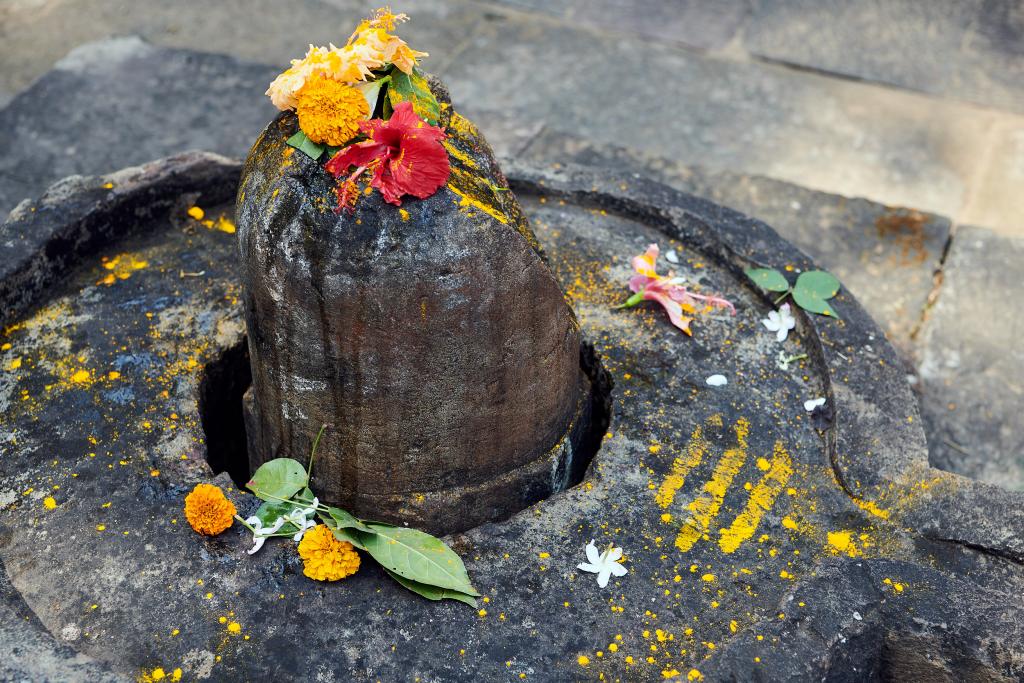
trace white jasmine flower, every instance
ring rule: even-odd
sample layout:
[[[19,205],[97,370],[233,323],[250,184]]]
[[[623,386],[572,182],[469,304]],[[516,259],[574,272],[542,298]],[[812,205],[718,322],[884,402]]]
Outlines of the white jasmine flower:
[[[617,561],[622,557],[622,548],[612,548],[600,554],[592,539],[585,549],[588,562],[579,564],[578,569],[588,572],[598,574],[597,581],[599,587],[603,588],[607,586],[611,574],[619,577],[624,576],[627,572],[626,568]]]
[[[725,386],[728,382],[727,378],[721,374],[715,374],[706,378],[706,384],[710,386],[715,387]]]
[[[776,337],[779,342],[785,341],[788,335],[789,331],[795,328],[796,322],[790,311],[790,305],[787,303],[782,305],[778,311],[770,311],[767,318],[760,321],[769,331],[776,332]]]
[[[285,522],[292,524],[299,530],[293,537],[294,541],[299,542],[307,530],[316,526],[316,520],[311,518],[315,516],[318,504],[318,498],[314,497],[309,507],[305,508],[297,507],[295,508],[283,518]]]
[[[678,256],[674,249],[671,249],[666,252],[665,256],[666,260],[673,264],[678,264],[679,260]]]
[[[274,534],[284,525],[285,521],[283,517],[279,517],[272,526],[264,528],[262,521],[258,516],[251,516],[244,521],[253,529],[253,536],[254,546],[246,552],[251,555],[260,550],[268,537]]]
[[[816,399],[810,400],[804,402],[804,409],[808,412],[813,412],[816,408],[825,404],[827,398],[821,397]]]

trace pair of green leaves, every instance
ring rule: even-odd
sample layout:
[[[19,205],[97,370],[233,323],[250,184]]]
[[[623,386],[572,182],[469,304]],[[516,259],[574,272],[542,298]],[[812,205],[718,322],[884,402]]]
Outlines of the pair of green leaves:
[[[796,303],[802,308],[808,311],[837,318],[839,317],[827,301],[838,293],[841,285],[837,278],[828,272],[819,270],[803,272],[799,275],[795,284],[792,288],[784,275],[778,270],[767,268],[750,268],[745,270],[745,274],[758,285],[769,291],[784,293],[775,302],[781,301],[786,295],[791,295]]]
[[[342,509],[329,506],[318,506],[317,515],[339,540],[348,541],[374,558],[402,586],[430,600],[452,599],[476,607],[476,597],[480,595],[472,585],[462,559],[438,538],[414,529],[361,520]],[[295,509],[296,505],[305,507],[312,503],[313,494],[308,487],[309,475],[300,462],[289,458],[280,458],[263,463],[246,486],[258,497],[265,501],[256,514],[266,526],[272,525],[277,518]],[[287,530],[282,528],[277,535],[286,535]]]

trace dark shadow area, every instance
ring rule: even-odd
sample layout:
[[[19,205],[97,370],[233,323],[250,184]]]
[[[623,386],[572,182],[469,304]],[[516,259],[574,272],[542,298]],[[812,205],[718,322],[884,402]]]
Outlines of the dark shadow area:
[[[579,441],[569,474],[569,486],[575,486],[582,481],[591,462],[599,450],[611,421],[613,380],[610,374],[602,365],[599,357],[592,344],[583,340],[580,351],[580,367],[591,383],[590,404],[590,419],[586,430]]]
[[[241,398],[252,382],[247,340],[243,339],[240,343],[225,350],[218,359],[206,365],[199,389],[199,410],[207,448],[207,460],[215,475],[226,471],[239,488],[243,488],[250,475]]]

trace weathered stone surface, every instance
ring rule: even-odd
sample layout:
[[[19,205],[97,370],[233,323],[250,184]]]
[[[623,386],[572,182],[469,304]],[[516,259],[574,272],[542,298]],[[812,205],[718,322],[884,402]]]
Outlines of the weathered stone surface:
[[[204,382],[243,341],[233,239],[175,216],[110,247],[106,254],[132,254],[148,264],[109,286],[96,284],[107,271],[98,259],[86,261],[3,335],[2,368],[21,357],[20,367],[0,373],[0,521],[4,526],[0,552],[14,588],[51,634],[77,625],[83,634],[71,646],[132,678],[181,667],[184,678],[386,680],[590,679],[647,680],[697,669],[708,680],[858,681],[875,678],[1019,679],[1024,672],[1024,638],[1018,598],[1024,588],[1023,495],[928,468],[922,425],[895,355],[865,312],[844,291],[834,302],[843,322],[805,316],[782,346],[759,325],[771,301],[746,283],[738,267],[752,263],[814,265],[760,222],[643,180],[571,170],[552,173],[513,167],[508,176],[588,336],[616,381],[611,431],[581,484],[511,518],[450,538],[488,602],[480,614],[460,604],[431,604],[391,584],[371,562],[344,583],[319,585],[304,578],[292,542],[279,541],[248,557],[249,536],[237,528],[213,539],[199,538],[185,526],[180,510],[186,491],[213,476],[203,457],[215,457],[200,412]],[[611,311],[625,295],[629,257],[654,240],[680,253],[679,272],[704,290],[722,293],[737,303],[738,316],[699,316],[692,338],[678,333],[655,307]],[[624,546],[629,573],[602,590],[575,568],[589,539]],[[801,405],[816,394],[828,397],[834,421],[819,432]],[[806,351],[810,358],[786,372],[774,365],[777,351]],[[702,380],[714,371],[728,374],[728,386],[710,389]],[[230,490],[244,516],[257,507],[254,498]],[[91,381],[72,380],[80,368]]]
[[[90,42],[135,35],[155,46],[220,53],[253,62],[282,66],[305,53],[308,44],[343,44],[356,24],[380,5],[364,0],[294,0],[286,3],[275,0],[226,0],[214,3],[203,0],[178,0],[172,4],[144,0],[128,3],[117,0],[12,0],[0,7],[0,105],[6,93],[11,97],[30,86],[75,47]],[[416,0],[403,8],[413,19],[401,27],[401,36],[419,50],[430,52],[429,69],[440,73],[456,47],[483,14],[486,8],[463,0]],[[251,97],[258,98],[268,83],[262,80],[250,88]],[[199,73],[194,94],[201,95],[205,78]],[[247,146],[232,153],[243,157]],[[180,152],[181,148],[170,148],[164,154]]]
[[[755,54],[806,67],[867,80],[882,82],[946,97],[962,99],[1002,109],[1024,112],[1024,10],[1017,0],[950,0],[878,2],[868,5],[847,3],[840,0],[757,0],[743,31],[743,45]]]
[[[185,153],[159,163],[130,168],[111,174],[103,184],[96,184],[95,179],[73,176],[54,184],[38,201],[25,203],[11,213],[8,221],[0,225],[0,327],[19,314],[60,276],[114,241],[131,236],[181,204],[183,195],[208,204],[220,204],[229,199],[236,187],[240,167],[237,162],[212,154]]]
[[[581,437],[589,426],[589,382],[580,371],[580,329],[543,255],[482,134],[452,109],[446,92],[435,81],[452,168],[449,183],[424,201],[408,197],[400,208],[385,203],[379,191],[360,198],[353,212],[336,213],[337,181],[317,162],[287,146],[286,140],[298,130],[294,114],[282,114],[261,133],[244,167],[238,198],[239,239],[253,375],[252,468],[276,457],[306,458],[320,424],[332,425],[323,438],[313,481],[321,498],[364,517],[449,533],[501,519],[569,485],[575,457],[583,458],[582,442],[566,443],[569,431]]]
[[[482,122],[490,110],[525,121],[542,121],[548,129],[714,169],[765,176],[832,193],[861,196],[886,204],[912,207],[956,218],[973,193],[979,191],[980,151],[1010,145],[1012,133],[993,126],[1004,117],[979,111],[972,106],[762,63],[709,58],[650,40],[608,35],[512,16],[496,16],[483,23],[444,77],[467,116]],[[999,229],[1017,230],[1012,213],[1003,214]],[[992,188],[1008,201],[1014,196],[1004,184]]]
[[[0,111],[0,124],[7,132],[0,141],[0,216],[4,217],[23,199],[40,195],[50,184],[65,176],[113,171],[191,149],[205,149],[235,157],[242,157],[274,110],[262,93],[279,68],[242,62],[227,56],[158,48],[130,36],[76,48],[52,70]]]
[[[934,273],[938,270],[950,232],[950,221],[946,218],[909,209],[881,205],[864,199],[843,197],[815,191],[769,178],[711,170],[660,157],[640,154],[618,146],[603,144],[547,131],[532,140],[518,158],[544,164],[577,163],[620,170],[626,183],[631,175],[649,176],[684,192],[691,193],[765,221],[821,265],[838,276],[877,321],[890,339],[909,361],[915,356],[911,336],[916,330],[933,289]]]
[[[1003,237],[983,229],[963,225],[958,229],[943,270],[943,283],[935,306],[931,310],[922,332],[920,372],[923,414],[928,430],[932,465],[1011,489],[1024,490],[1024,361],[1024,325],[1013,309],[1024,297],[1021,275],[1024,264],[1024,240]]]

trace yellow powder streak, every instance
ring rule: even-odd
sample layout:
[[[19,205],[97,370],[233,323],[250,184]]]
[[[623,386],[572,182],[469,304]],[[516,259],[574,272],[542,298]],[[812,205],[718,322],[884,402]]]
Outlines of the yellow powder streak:
[[[663,480],[656,494],[655,500],[662,509],[669,507],[673,502],[678,491],[684,485],[686,477],[691,470],[700,464],[708,448],[708,443],[703,436],[703,427],[699,424],[692,433],[690,442],[687,444],[685,456],[676,458],[673,463],[671,473]]]
[[[744,418],[739,418],[734,426],[737,443],[736,447],[727,450],[716,466],[711,478],[704,486],[704,493],[690,505],[691,515],[678,534],[674,544],[682,551],[687,553],[709,528],[711,522],[718,514],[729,486],[734,478],[745,462],[747,455],[747,436],[749,432],[749,421]]]
[[[461,198],[459,205],[461,207],[471,206],[491,216],[503,224],[508,224],[508,218],[495,207],[487,204],[471,196],[456,186],[454,182],[449,182],[447,186],[450,190]],[[457,169],[452,168],[453,174]]]
[[[470,168],[477,168],[478,166],[477,162],[470,156],[458,149],[456,145],[450,141],[447,141],[443,143],[448,153],[460,162]]]
[[[853,503],[863,510],[873,515],[883,519],[888,519],[890,515],[890,511],[879,507],[872,501],[852,497]]]
[[[791,457],[780,441],[776,441],[773,456],[768,470],[751,492],[746,508],[738,515],[729,528],[720,531],[719,545],[722,551],[728,554],[732,553],[745,541],[752,537],[766,512],[773,506],[776,499],[783,489],[793,472]]]

